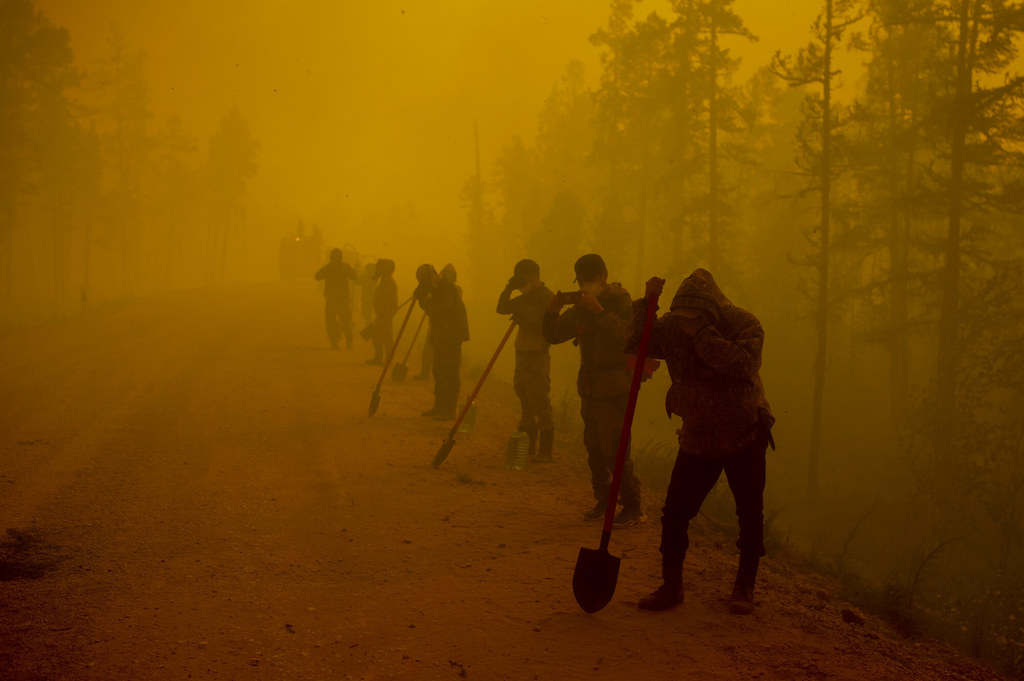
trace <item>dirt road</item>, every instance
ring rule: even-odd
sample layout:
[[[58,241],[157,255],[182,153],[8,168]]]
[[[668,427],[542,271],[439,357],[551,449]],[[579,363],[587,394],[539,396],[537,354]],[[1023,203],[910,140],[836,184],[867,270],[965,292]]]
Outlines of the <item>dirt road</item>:
[[[698,535],[687,566],[687,602],[670,614],[641,612],[635,601],[658,583],[657,499],[649,499],[647,525],[613,534],[611,552],[623,558],[616,598],[603,612],[586,616],[574,603],[570,580],[579,547],[596,547],[600,529],[579,519],[590,502],[582,455],[574,441],[559,441],[555,464],[504,470],[504,443],[517,422],[510,388],[495,381],[480,397],[477,431],[460,436],[450,458],[438,471],[428,465],[448,428],[419,416],[430,403],[429,382],[385,383],[379,412],[370,420],[365,414],[378,370],[364,364],[368,349],[330,351],[321,329],[320,302],[315,288],[268,286],[152,298],[0,338],[0,563],[0,677],[3,681],[150,679],[753,679],[984,679],[996,677],[930,640],[906,641],[836,598],[830,584],[767,561],[754,616],[729,616],[726,601],[735,559],[728,540]]]

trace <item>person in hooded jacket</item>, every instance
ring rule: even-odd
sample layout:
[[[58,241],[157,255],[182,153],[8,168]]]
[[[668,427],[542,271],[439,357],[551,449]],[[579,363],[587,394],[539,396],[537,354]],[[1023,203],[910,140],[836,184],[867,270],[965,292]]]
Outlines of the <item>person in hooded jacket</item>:
[[[422,414],[439,421],[455,420],[458,396],[461,384],[460,379],[462,344],[469,339],[469,333],[466,309],[462,299],[461,289],[455,285],[455,268],[448,264],[445,269],[447,276],[442,276],[429,264],[423,264],[415,270],[418,284],[413,296],[428,316],[433,346],[434,406]]]
[[[707,270],[697,269],[683,281],[670,304],[670,311],[655,321],[649,340],[648,356],[665,360],[672,382],[666,397],[667,413],[682,416],[677,455],[663,507],[661,542],[663,585],[639,601],[639,608],[662,611],[683,602],[682,567],[689,543],[688,526],[724,470],[734,498],[739,526],[739,566],[730,601],[730,612],[747,615],[754,609],[753,592],[760,558],[765,554],[763,542],[763,495],[766,473],[766,451],[769,444],[774,447],[770,430],[774,421],[760,378],[764,332],[756,316],[730,303]],[[641,338],[649,296],[661,294],[665,280],[654,276],[646,283],[646,297],[633,302],[632,333],[625,348],[635,354]]]
[[[375,268],[375,278],[379,280],[374,292],[373,306],[375,317],[372,333],[372,337],[375,353],[374,357],[366,362],[371,365],[382,366],[390,359],[393,343],[393,318],[398,309],[397,285],[393,277],[395,269],[395,262],[390,259],[378,259]]]
[[[325,324],[330,346],[337,351],[341,339],[344,334],[348,350],[352,345],[352,324],[349,280],[357,279],[356,273],[352,267],[343,261],[343,254],[340,249],[335,248],[330,251],[329,261],[315,273],[315,280],[324,282],[325,312]]]
[[[630,295],[618,282],[608,282],[608,270],[599,254],[586,254],[573,264],[580,291],[555,294],[544,314],[542,324],[544,337],[550,344],[558,344],[571,340],[580,350],[580,363],[577,384],[584,424],[584,445],[587,451],[595,506],[584,514],[586,520],[599,520],[605,516],[631,384],[631,374],[623,347],[629,332],[632,312]],[[620,496],[623,508],[614,518],[615,524],[621,526],[633,525],[644,520],[640,483],[633,471],[633,463],[627,450],[621,479]],[[567,304],[573,304],[565,313],[560,310]]]

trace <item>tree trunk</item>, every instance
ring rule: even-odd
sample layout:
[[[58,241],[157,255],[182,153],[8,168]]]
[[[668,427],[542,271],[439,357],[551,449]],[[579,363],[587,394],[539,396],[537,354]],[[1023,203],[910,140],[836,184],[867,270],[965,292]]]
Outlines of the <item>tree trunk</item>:
[[[644,183],[640,191],[639,196],[637,235],[637,249],[636,272],[634,281],[640,283],[644,281],[644,265],[646,257],[647,207],[648,209],[648,202],[646,184]]]
[[[833,19],[833,0],[826,0],[826,27],[823,66],[822,137],[820,239],[817,268],[818,272],[817,310],[815,318],[817,345],[813,369],[814,384],[813,391],[811,432],[807,488],[812,497],[817,495],[819,488],[819,466],[824,406],[824,394],[827,364],[827,345],[830,263],[830,204],[831,182],[831,70]]]
[[[53,307],[54,311],[58,316],[64,312],[65,285],[65,227],[60,216],[54,216],[52,220],[53,252],[53,274],[54,278]]]
[[[961,240],[966,143],[973,72],[970,54],[973,47],[971,20],[972,0],[962,0],[959,21],[956,85],[951,122],[951,160],[947,235],[944,253],[944,262],[940,280],[941,300],[938,336],[937,397],[935,427],[937,452],[947,457],[951,454],[957,435],[957,421],[956,417],[959,326]]]
[[[913,141],[907,153],[907,163],[905,174],[901,179],[898,169],[899,163],[896,141],[899,134],[900,107],[897,101],[897,89],[895,81],[895,66],[890,59],[888,66],[888,116],[887,183],[889,191],[888,222],[888,233],[890,293],[890,412],[893,419],[898,419],[906,408],[909,391],[909,342],[908,338],[909,314],[909,233],[911,220],[909,210],[901,207],[909,190],[914,169]]]

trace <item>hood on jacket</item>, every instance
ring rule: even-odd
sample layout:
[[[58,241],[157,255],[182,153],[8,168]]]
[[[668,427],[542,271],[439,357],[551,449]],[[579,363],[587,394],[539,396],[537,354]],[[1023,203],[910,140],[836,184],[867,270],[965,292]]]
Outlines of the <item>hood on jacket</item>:
[[[393,274],[395,270],[395,264],[393,260],[389,259],[384,259],[382,258],[377,261],[375,268],[375,277],[379,277],[387,275]]]
[[[710,272],[702,268],[698,268],[683,280],[671,302],[670,309],[675,310],[682,308],[695,308],[708,311],[716,322],[720,318],[721,307],[731,306],[731,302],[727,299],[718,286]]]

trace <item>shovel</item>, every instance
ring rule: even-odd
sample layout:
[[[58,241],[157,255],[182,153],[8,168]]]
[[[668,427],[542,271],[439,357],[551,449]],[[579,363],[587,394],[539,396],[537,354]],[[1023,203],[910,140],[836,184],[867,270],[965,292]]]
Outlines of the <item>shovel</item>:
[[[581,547],[573,576],[573,592],[578,604],[587,613],[597,612],[608,604],[612,598],[615,590],[620,563],[620,558],[609,554],[608,548],[619,491],[626,453],[629,446],[631,427],[641,381],[643,377],[647,350],[657,306],[657,296],[651,296],[648,301],[643,330],[636,357],[630,391],[619,443],[599,548],[594,550]]]
[[[415,305],[410,305],[401,325],[390,352],[387,357],[378,381],[370,401],[368,416],[372,417],[378,409],[380,401],[380,390],[387,373],[389,367],[410,317],[414,309]]]
[[[489,362],[486,366],[478,381],[453,425],[447,437],[437,452],[431,466],[436,469],[444,462],[455,443],[454,436],[474,401],[483,383],[515,327],[515,322],[513,321],[504,335]]]
[[[360,336],[365,340],[370,341],[373,335],[375,326],[375,322],[371,322],[359,332]],[[395,309],[395,315],[403,307],[410,302],[414,298],[410,297]]]
[[[401,362],[394,365],[391,376],[392,380],[398,382],[404,381],[408,373],[408,367],[406,363],[408,360],[420,332],[427,318],[425,311],[418,325],[406,354]]]

